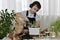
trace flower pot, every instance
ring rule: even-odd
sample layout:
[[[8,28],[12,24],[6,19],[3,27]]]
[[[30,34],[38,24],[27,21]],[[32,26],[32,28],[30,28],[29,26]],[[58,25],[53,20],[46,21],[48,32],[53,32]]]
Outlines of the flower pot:
[[[40,33],[40,28],[29,28],[29,34],[32,35],[39,35]]]

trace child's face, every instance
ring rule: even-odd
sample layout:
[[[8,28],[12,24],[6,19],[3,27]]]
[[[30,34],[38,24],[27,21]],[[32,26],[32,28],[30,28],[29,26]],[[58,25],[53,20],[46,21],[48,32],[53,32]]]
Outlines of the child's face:
[[[35,13],[39,10],[37,6],[38,5],[34,5],[31,9],[33,13]]]

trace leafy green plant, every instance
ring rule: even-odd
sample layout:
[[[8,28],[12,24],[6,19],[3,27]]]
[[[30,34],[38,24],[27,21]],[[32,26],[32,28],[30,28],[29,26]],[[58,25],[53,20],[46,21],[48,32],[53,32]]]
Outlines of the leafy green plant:
[[[32,23],[30,23],[29,22],[28,27],[33,28],[39,28],[41,26],[36,26],[36,22],[34,20],[32,25]]]
[[[0,11],[0,39],[1,39],[7,35],[7,34],[13,30],[11,28],[13,25],[12,21],[15,19],[15,13],[13,9],[12,12],[13,13],[9,13],[7,9],[6,8],[4,12],[4,10]]]
[[[49,30],[53,31],[54,30],[54,31],[57,35],[59,31],[60,33],[60,19],[57,19],[56,21],[51,24],[51,29]],[[54,25],[54,28],[53,27]]]

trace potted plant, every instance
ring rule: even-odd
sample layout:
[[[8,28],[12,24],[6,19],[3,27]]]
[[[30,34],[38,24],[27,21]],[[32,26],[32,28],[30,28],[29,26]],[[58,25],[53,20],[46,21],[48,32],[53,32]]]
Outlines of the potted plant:
[[[33,20],[33,24],[29,24],[29,34],[32,35],[36,35],[34,36],[38,35],[38,37],[40,33],[39,29],[40,31],[40,27],[36,26],[36,22],[34,21]]]
[[[15,18],[15,13],[13,9],[12,12],[13,13],[9,13],[7,9],[6,8],[4,12],[4,10],[0,11],[0,39],[4,38],[8,33],[12,31],[11,26],[12,28],[13,24],[12,22]]]

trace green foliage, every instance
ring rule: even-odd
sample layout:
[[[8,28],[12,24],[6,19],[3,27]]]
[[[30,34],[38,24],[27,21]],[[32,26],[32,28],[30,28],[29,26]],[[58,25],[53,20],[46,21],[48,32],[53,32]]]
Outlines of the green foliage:
[[[13,13],[9,13],[7,9],[6,8],[4,12],[4,10],[0,11],[0,39],[1,39],[7,35],[8,33],[12,31],[11,28],[11,26],[13,26],[12,22],[15,18],[15,13],[13,9],[12,12]]]
[[[41,26],[37,27],[36,26],[36,22],[34,20],[32,25],[32,23],[29,23],[28,27],[29,26],[31,28],[39,28]]]
[[[53,29],[53,25],[54,27],[54,32],[58,33],[59,31],[60,33],[60,19],[57,19],[56,21],[51,24],[51,32]]]

